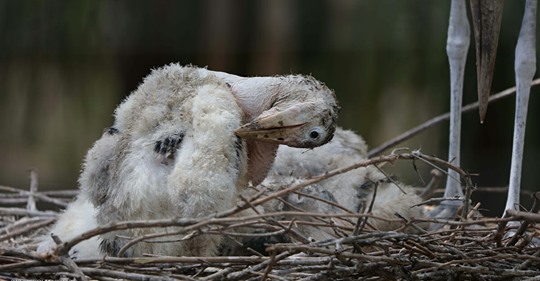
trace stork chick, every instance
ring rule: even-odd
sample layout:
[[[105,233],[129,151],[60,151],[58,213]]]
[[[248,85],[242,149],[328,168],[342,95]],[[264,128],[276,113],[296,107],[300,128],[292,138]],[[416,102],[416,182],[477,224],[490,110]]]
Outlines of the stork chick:
[[[206,75],[210,73],[219,77],[230,85],[237,102],[246,115],[246,124],[236,130],[236,134],[247,141],[248,153],[249,177],[254,186],[260,184],[266,176],[272,165],[279,144],[302,148],[313,148],[327,143],[333,136],[335,129],[339,107],[336,101],[334,93],[323,84],[310,76],[293,75],[268,77],[242,77],[222,72],[212,72],[205,69],[200,69],[201,74]]]
[[[324,180],[313,186],[309,187],[303,191],[329,201],[333,201],[351,212],[371,212],[374,216],[394,220],[398,219],[396,213],[407,219],[423,217],[422,207],[412,207],[423,201],[416,193],[413,188],[399,183],[399,187],[376,168],[372,166],[364,168],[359,168]],[[304,179],[321,175],[332,170],[349,166],[367,159],[367,147],[363,139],[351,131],[337,129],[333,139],[326,145],[309,150],[286,147],[280,147],[273,167],[263,185],[289,184],[298,179]],[[297,207],[310,212],[345,212],[345,210],[330,206],[323,201],[315,200],[295,194],[291,194],[286,199],[293,207]],[[375,229],[387,231],[399,229],[403,225],[401,221],[391,222],[369,217],[368,221]],[[368,209],[374,195],[375,197],[371,211]],[[320,237],[309,235],[317,240],[321,240]],[[375,186],[378,187],[375,195]]]
[[[333,92],[311,77],[295,76],[246,78],[199,68],[172,64],[153,71],[136,90],[116,109],[114,126],[89,151],[79,181],[81,195],[68,208],[51,231],[65,241],[89,228],[76,231],[72,226],[81,218],[77,210],[89,202],[95,213],[87,216],[95,219],[87,224],[101,226],[116,221],[182,217],[191,218],[206,217],[233,207],[238,190],[249,182],[261,182],[273,161],[279,143],[303,147],[314,147],[328,142],[333,135],[338,107]],[[137,243],[122,254],[126,256],[139,256],[144,254],[177,255],[212,255],[221,238],[214,235],[202,235],[183,241],[181,236]],[[171,232],[179,229],[149,229],[145,228],[113,232],[101,235],[94,243],[100,242],[100,251],[89,252],[81,247],[73,249],[72,256],[79,257],[100,254],[117,255],[129,238],[165,231]],[[38,251],[47,251],[54,246],[48,238],[40,246]]]
[[[300,211],[330,214],[370,212],[373,216],[366,221],[376,230],[387,231],[400,229],[409,232],[416,232],[417,229],[410,227],[403,229],[403,223],[396,214],[406,219],[420,218],[424,216],[422,207],[415,206],[423,201],[421,197],[417,195],[414,188],[401,184],[399,188],[375,167],[358,168],[342,174],[337,175],[301,189],[299,193],[292,193],[282,198],[283,201],[273,200],[263,206],[262,211],[268,213],[286,211]],[[328,171],[349,166],[367,159],[367,147],[363,139],[358,135],[352,132],[338,128],[335,132],[334,137],[328,144],[308,150],[284,146],[280,146],[273,166],[267,177],[258,189],[269,189],[270,192],[279,187],[293,185],[312,177],[323,175]],[[299,224],[297,231],[309,240],[320,241],[335,238],[333,229]],[[227,245],[222,245],[222,252],[227,253],[245,253],[243,248],[236,246],[231,241],[227,241]],[[248,239],[240,241],[245,245],[261,249],[260,244],[266,243],[265,239]],[[332,224],[354,226],[355,221],[334,220],[325,224]],[[312,218],[287,216],[279,219],[290,220],[316,220]],[[245,190],[245,197],[249,197],[249,190]],[[374,196],[372,209],[368,208]],[[420,227],[427,227],[421,223]],[[329,204],[328,201],[337,205]]]

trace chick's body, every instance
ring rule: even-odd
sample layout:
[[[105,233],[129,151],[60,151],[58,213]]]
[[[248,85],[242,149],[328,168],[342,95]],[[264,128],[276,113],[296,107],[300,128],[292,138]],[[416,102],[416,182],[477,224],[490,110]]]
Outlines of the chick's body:
[[[213,76],[201,78],[195,70],[172,68],[168,71],[154,72],[145,83],[118,108],[116,126],[121,133],[118,156],[112,161],[109,186],[89,189],[93,202],[98,208],[97,220],[100,225],[113,221],[183,217],[193,218],[202,217],[230,208],[236,193],[237,184],[245,177],[246,169],[245,157],[242,142],[234,134],[234,130],[241,125],[243,116],[228,86]],[[212,255],[218,236],[201,236],[185,242],[163,243],[139,243],[128,255],[140,255],[144,253],[158,253],[166,255]],[[107,253],[115,253],[123,243],[113,232],[102,236]],[[135,237],[155,232],[151,229],[134,229],[120,233]],[[183,149],[175,150],[176,145],[181,145]],[[89,184],[81,184],[82,189]]]
[[[94,220],[83,223],[92,226],[127,220],[144,220],[181,217],[194,218],[207,216],[232,207],[238,186],[245,182],[247,157],[243,142],[234,134],[234,130],[242,125],[243,113],[236,103],[229,86],[215,76],[209,75],[201,77],[196,69],[171,65],[155,71],[145,79],[144,83],[117,108],[114,127],[106,132],[88,153],[79,181],[81,193],[77,201],[71,204],[51,232],[57,234],[63,240],[72,238],[71,232],[81,232],[80,228],[70,232],[70,226],[77,225],[82,207],[89,206],[83,209],[94,213],[85,217]],[[187,241],[166,243],[152,242],[141,242],[128,249],[125,256],[137,256],[146,253],[157,253],[165,255],[212,255],[219,240],[217,236],[203,235]],[[116,255],[129,238],[165,231],[174,231],[174,227],[165,229],[137,228],[107,233],[98,237],[102,254]],[[179,240],[184,235],[162,238],[168,240]],[[50,247],[51,242],[47,241],[41,248]],[[80,252],[86,251],[75,248],[73,253]],[[88,254],[93,256],[98,250]]]
[[[79,181],[81,193],[77,200],[70,205],[50,232],[65,241],[91,228],[119,221],[205,217],[230,208],[235,204],[237,192],[249,182],[257,184],[265,177],[273,161],[279,144],[303,147],[315,147],[328,142],[334,133],[338,107],[334,93],[310,76],[242,77],[195,67],[183,67],[177,64],[170,64],[151,73],[138,88],[116,109],[114,126],[106,131],[88,152]],[[74,257],[94,257],[106,254],[110,255],[139,256],[144,254],[212,256],[221,237],[213,235],[191,235],[184,233],[139,242],[126,248],[126,244],[130,239],[157,233],[179,231],[177,227],[167,228],[135,228],[106,233],[98,237],[75,246],[70,253]],[[55,245],[48,236],[37,249],[42,252],[52,249]],[[87,214],[81,214],[81,210],[86,210]]]
[[[398,183],[400,187],[388,179],[383,173],[373,166],[368,166],[355,169],[345,173],[334,176],[302,189],[299,191],[337,204],[345,209],[339,208],[322,201],[298,194],[289,194],[284,199],[286,204],[268,204],[264,207],[266,212],[303,210],[309,212],[337,214],[347,212],[360,213],[369,211],[374,217],[368,219],[368,223],[376,229],[386,231],[400,229],[403,225],[402,221],[397,221],[396,213],[407,219],[423,217],[422,207],[413,207],[423,201],[412,187]],[[367,159],[367,147],[363,139],[353,132],[338,128],[335,133],[334,138],[326,145],[308,150],[281,146],[278,151],[274,164],[263,184],[263,188],[295,184],[311,177],[323,175],[327,172],[352,165]],[[333,230],[326,228],[305,226],[298,229],[306,236],[316,240],[322,240],[330,238],[334,235]],[[374,195],[373,208],[368,209]],[[412,228],[406,228],[405,231],[416,231]],[[345,223],[339,220],[334,223]],[[395,220],[393,222],[384,219]]]

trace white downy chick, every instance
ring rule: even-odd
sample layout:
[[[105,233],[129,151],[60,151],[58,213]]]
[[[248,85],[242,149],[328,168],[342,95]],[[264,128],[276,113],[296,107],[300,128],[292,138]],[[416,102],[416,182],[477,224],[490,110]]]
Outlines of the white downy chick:
[[[118,221],[182,217],[193,218],[206,217],[234,206],[237,191],[249,181],[257,183],[263,179],[273,161],[279,143],[303,147],[312,147],[326,143],[333,135],[338,108],[333,92],[311,77],[295,76],[246,78],[199,68],[172,64],[153,71],[136,90],[117,108],[114,126],[89,150],[79,182],[82,193],[59,219],[51,231],[65,241],[95,225],[99,226]],[[138,256],[144,254],[177,255],[212,255],[221,238],[215,235],[203,235],[179,242],[182,236],[166,237],[156,242],[141,242],[124,251],[124,256]],[[101,248],[100,254],[117,255],[128,239],[165,230],[144,228],[107,233],[87,242],[98,244],[93,249]],[[80,243],[71,252],[75,258],[93,256],[96,251],[88,252]],[[41,252],[50,250],[53,244],[50,238],[46,238],[37,250]],[[84,218],[94,218],[80,227],[80,220]],[[80,211],[84,205],[88,211],[81,217]]]
[[[346,173],[334,176],[304,188],[298,191],[338,204],[351,212],[367,212],[374,194],[374,188],[377,184],[377,190],[373,206],[370,212],[374,216],[398,221],[393,222],[377,219],[372,217],[368,219],[369,225],[378,230],[387,231],[400,229],[403,225],[396,213],[407,219],[420,218],[424,216],[422,207],[412,207],[424,201],[415,192],[413,187],[398,183],[405,193],[376,168],[372,166],[355,169]],[[353,132],[337,128],[333,138],[328,144],[308,150],[284,146],[280,146],[274,164],[267,177],[258,189],[271,189],[267,192],[277,191],[271,188],[284,186],[290,186],[312,177],[322,175],[332,170],[349,166],[367,159],[367,147],[363,139]],[[296,211],[301,210],[307,212],[340,214],[347,211],[322,201],[298,194],[293,193],[284,197],[285,203],[273,200],[263,206],[265,212]],[[323,228],[300,224],[295,229],[307,238],[314,241],[319,241],[337,237],[331,227]],[[332,223],[354,226],[355,220],[350,220],[350,224],[338,219]],[[234,245],[232,249],[224,248],[228,252],[243,252]],[[258,242],[244,239],[245,244],[252,246]],[[402,231],[417,232],[416,228],[408,227]],[[295,219],[304,220],[308,219],[303,216]],[[265,239],[260,239],[258,243],[265,243]],[[282,218],[292,220],[294,216]],[[249,198],[249,193],[244,196]],[[259,245],[259,249],[264,248]]]

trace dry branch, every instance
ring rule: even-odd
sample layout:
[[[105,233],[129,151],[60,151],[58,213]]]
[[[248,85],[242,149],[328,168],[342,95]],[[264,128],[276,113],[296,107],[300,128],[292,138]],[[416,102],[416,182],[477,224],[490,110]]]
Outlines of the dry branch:
[[[437,116],[415,127],[380,145],[374,148],[368,152],[368,156],[373,157],[380,154],[386,150],[396,146],[406,140],[411,138],[424,131],[444,121],[449,120],[450,116],[448,112]],[[489,97],[489,103],[497,101],[503,98],[508,97],[516,92],[516,87],[512,87],[493,95]],[[473,110],[478,108],[479,104],[478,102],[474,102],[464,106],[463,106],[461,111],[462,113],[469,112]],[[540,78],[533,80],[531,85],[535,86],[540,84]]]
[[[180,218],[157,220],[116,222],[89,231],[69,241],[64,241],[50,254],[38,254],[34,252],[39,237],[46,234],[47,226],[54,222],[59,212],[32,209],[30,200],[67,203],[77,194],[73,192],[41,192],[36,189],[25,191],[0,185],[0,229],[0,278],[58,278],[64,276],[69,278],[107,280],[119,279],[137,280],[356,280],[364,278],[370,280],[406,279],[411,280],[447,280],[451,277],[457,280],[499,280],[537,278],[540,274],[540,247],[530,242],[540,231],[536,225],[540,220],[540,214],[528,212],[509,212],[510,218],[489,218],[471,215],[477,211],[479,204],[456,220],[417,218],[408,221],[398,217],[394,219],[376,217],[369,213],[354,213],[340,206],[335,206],[339,213],[312,213],[299,210],[238,216],[239,212],[282,197],[293,192],[301,192],[302,188],[333,176],[366,166],[399,161],[426,161],[444,172],[447,168],[455,170],[472,187],[469,173],[445,161],[416,151],[381,156],[338,169],[295,185],[268,188],[276,192],[260,192],[251,198],[243,198],[236,207],[210,217],[194,219]],[[99,259],[71,260],[67,254],[72,247],[85,239],[108,232],[129,228],[161,228],[173,226],[177,232],[160,232],[144,237],[133,237],[126,247],[138,243],[152,243],[158,237],[172,237],[182,233],[186,239],[204,234],[219,234],[235,238],[250,236],[254,238],[275,235],[286,235],[292,238],[289,242],[268,244],[266,250],[270,255],[197,257],[146,256],[142,257],[107,257]],[[446,225],[441,229],[429,232],[423,231],[415,234],[392,231],[377,231],[369,225],[368,219],[377,219],[401,223],[405,226],[416,226],[426,222]],[[498,241],[495,234],[498,223],[520,222],[529,226],[523,233],[517,232],[515,246],[505,245],[510,239]],[[294,232],[301,226],[316,227],[334,233],[332,239],[321,241],[311,241]],[[424,203],[434,204],[449,198],[434,198]],[[244,229],[265,230],[250,235]],[[13,206],[14,197],[18,200],[18,207]],[[335,220],[346,222],[342,225],[334,224]]]

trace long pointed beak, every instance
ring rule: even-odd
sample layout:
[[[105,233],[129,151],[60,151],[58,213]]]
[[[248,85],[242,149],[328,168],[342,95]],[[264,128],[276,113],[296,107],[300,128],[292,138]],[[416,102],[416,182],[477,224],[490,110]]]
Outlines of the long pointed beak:
[[[301,117],[301,111],[294,107],[283,111],[272,109],[265,112],[252,121],[238,128],[235,132],[236,136],[246,139],[255,139],[263,141],[282,143],[298,135],[299,128],[307,124]]]
[[[257,126],[252,126],[251,123],[238,128],[235,132],[237,136],[246,139],[252,139],[265,140],[271,142],[277,142],[281,143],[292,134],[295,129],[304,125],[304,124],[289,126],[281,127],[257,128]]]
[[[477,81],[479,105],[480,122],[483,123],[487,111],[488,101],[491,89],[491,85],[493,76],[500,28],[504,4],[504,0],[490,0],[486,1],[478,0],[471,0],[471,11],[472,15],[476,47],[477,73]]]
[[[300,102],[296,101],[291,103],[284,103],[277,105],[262,113],[249,123],[238,128],[235,132],[238,137],[249,140],[250,139],[259,142],[267,142],[301,148],[313,148],[324,144],[331,140],[336,127],[335,121],[337,112],[333,111],[325,102]]]

